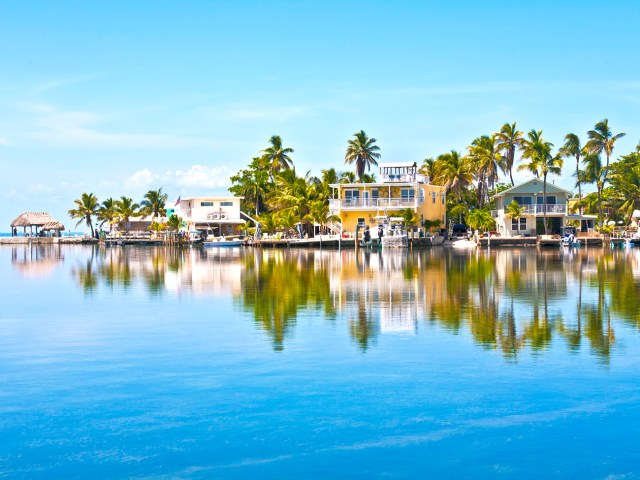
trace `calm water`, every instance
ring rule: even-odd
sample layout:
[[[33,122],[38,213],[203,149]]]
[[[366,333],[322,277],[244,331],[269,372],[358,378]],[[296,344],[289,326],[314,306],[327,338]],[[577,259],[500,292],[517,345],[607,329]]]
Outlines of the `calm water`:
[[[423,252],[355,253],[351,251],[191,250],[31,246],[0,247],[0,477],[19,478],[461,478],[536,478],[623,479],[640,477],[640,251],[528,251],[508,250],[455,253],[439,249]]]

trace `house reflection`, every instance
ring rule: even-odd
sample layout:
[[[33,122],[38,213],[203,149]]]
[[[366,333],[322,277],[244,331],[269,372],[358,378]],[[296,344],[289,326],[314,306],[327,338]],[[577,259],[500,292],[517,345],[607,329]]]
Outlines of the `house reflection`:
[[[80,286],[88,293],[100,288],[128,290],[140,285],[153,296],[162,294],[220,297],[232,297],[238,309],[252,318],[257,328],[266,333],[275,351],[283,350],[295,330],[300,314],[344,325],[343,330],[360,350],[365,351],[375,345],[383,335],[426,335],[443,331],[455,335],[465,333],[478,345],[515,362],[523,352],[540,356],[554,345],[576,353],[584,349],[607,363],[616,344],[616,329],[622,321],[636,329],[640,328],[640,251],[580,250],[557,249],[541,250],[498,249],[459,253],[437,248],[418,251],[218,249],[151,248],[147,249],[95,248],[87,259],[77,263],[72,270]],[[16,250],[11,256],[15,266],[59,260],[61,252]]]

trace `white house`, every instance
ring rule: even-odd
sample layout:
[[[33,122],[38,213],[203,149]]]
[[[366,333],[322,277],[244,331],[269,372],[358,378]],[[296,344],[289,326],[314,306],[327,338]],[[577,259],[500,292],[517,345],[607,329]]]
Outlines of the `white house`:
[[[567,207],[568,200],[572,195],[570,191],[559,187],[551,183],[546,184],[546,200],[543,191],[543,181],[535,178],[496,194],[493,198],[496,209],[492,211],[492,215],[496,222],[498,232],[503,236],[544,234],[545,230],[543,225],[545,210],[548,221],[549,233],[560,233],[568,220],[580,220],[582,232],[593,227],[594,216],[578,215],[570,214]],[[512,218],[505,215],[505,207],[512,202],[516,202],[524,209],[521,218]]]
[[[241,217],[240,203],[243,197],[193,197],[189,198],[180,198],[174,206],[167,208],[167,216],[169,217],[173,214],[177,215],[183,219],[186,224],[187,231],[207,231],[216,236],[221,236],[236,235],[240,233],[238,226],[244,225],[246,221]]]

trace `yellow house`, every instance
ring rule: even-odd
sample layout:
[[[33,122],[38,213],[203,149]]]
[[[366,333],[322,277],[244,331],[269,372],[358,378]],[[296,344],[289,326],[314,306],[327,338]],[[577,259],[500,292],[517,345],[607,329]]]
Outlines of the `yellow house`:
[[[407,209],[413,210],[419,220],[417,226],[424,226],[424,222],[428,220],[439,220],[441,228],[445,226],[446,218],[446,188],[430,184],[429,178],[419,173],[416,162],[412,163],[379,163],[380,182],[368,183],[330,184],[333,191],[333,197],[330,201],[330,213],[340,217],[343,231],[348,232],[355,232],[357,226],[369,226],[374,232],[374,227],[390,217],[399,217],[401,211]]]

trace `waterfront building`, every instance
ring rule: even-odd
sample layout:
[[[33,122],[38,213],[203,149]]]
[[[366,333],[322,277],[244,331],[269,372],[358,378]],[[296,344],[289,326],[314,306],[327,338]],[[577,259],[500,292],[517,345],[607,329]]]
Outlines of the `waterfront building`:
[[[544,188],[543,181],[535,178],[496,194],[492,198],[495,202],[495,210],[492,210],[492,217],[495,219],[498,233],[502,236],[515,236],[519,235],[532,236],[545,233],[544,224],[544,217],[546,213],[550,233],[560,233],[569,220],[580,221],[580,232],[587,232],[593,229],[596,216],[572,213],[568,206],[569,200],[572,196],[572,192],[547,182],[546,189],[546,200],[543,192]],[[505,208],[512,202],[516,202],[523,208],[522,216],[518,218],[513,218],[505,214]]]
[[[174,214],[182,218],[186,225],[187,231],[209,231],[215,236],[226,236],[237,235],[241,233],[239,227],[245,224],[246,220],[242,216],[240,204],[243,197],[192,197],[188,198],[179,198],[177,202],[172,206],[167,208],[167,218]]]
[[[446,225],[446,187],[432,185],[428,176],[420,175],[416,162],[412,163],[379,163],[380,181],[372,183],[360,183],[330,184],[333,194],[330,200],[330,214],[340,217],[343,231],[355,232],[357,227],[371,226],[373,236],[377,235],[374,227],[385,219],[401,216],[401,210],[412,209],[418,219],[417,227],[423,227],[426,220],[439,221],[441,228]]]

